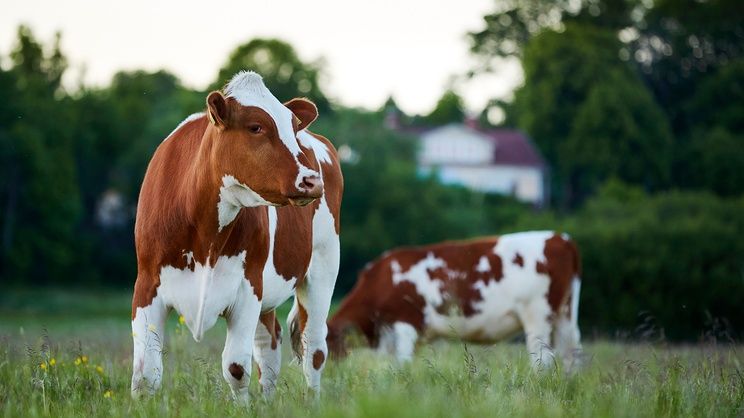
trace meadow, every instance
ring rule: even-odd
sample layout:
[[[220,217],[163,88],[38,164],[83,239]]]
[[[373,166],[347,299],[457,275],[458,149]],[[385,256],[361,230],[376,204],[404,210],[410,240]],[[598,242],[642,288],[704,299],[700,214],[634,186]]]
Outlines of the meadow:
[[[197,345],[174,313],[168,321],[163,388],[153,397],[135,402],[130,398],[131,348],[127,292],[107,291],[79,293],[73,292],[4,291],[0,297],[0,416],[48,416],[57,417],[132,416],[390,417],[551,416],[582,417],[741,416],[744,412],[744,346],[712,340],[694,345],[673,345],[658,339],[652,342],[597,339],[585,342],[584,368],[571,376],[557,370],[537,375],[530,370],[526,351],[519,341],[488,346],[463,344],[455,341],[439,341],[419,347],[414,363],[399,367],[389,358],[363,348],[342,361],[328,363],[323,378],[323,390],[319,400],[306,390],[300,367],[292,361],[285,338],[284,363],[276,395],[267,401],[261,397],[254,370],[252,381],[253,402],[247,407],[233,403],[219,368],[225,329],[221,322]]]

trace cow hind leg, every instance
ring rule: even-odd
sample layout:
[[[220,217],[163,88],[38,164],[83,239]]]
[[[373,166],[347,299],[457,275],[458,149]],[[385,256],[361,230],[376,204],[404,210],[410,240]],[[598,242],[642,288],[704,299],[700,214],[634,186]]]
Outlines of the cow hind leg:
[[[532,368],[538,371],[547,370],[554,366],[554,356],[552,348],[550,344],[552,332],[551,309],[546,298],[535,298],[519,308],[517,313],[525,332],[527,348],[530,356]]]
[[[554,325],[553,342],[556,352],[563,362],[564,370],[571,372],[581,366],[582,352],[582,347],[580,341],[580,331],[578,325],[578,310],[580,279],[574,278],[572,285],[572,292],[570,300],[570,306],[565,304],[557,316]]]
[[[281,364],[281,328],[276,318],[274,310],[261,314],[259,322],[257,326],[254,345],[255,354],[254,359],[257,365],[258,377],[259,382],[266,397],[272,396],[275,390]]]
[[[144,394],[153,394],[161,385],[163,366],[162,357],[165,332],[165,322],[168,310],[160,298],[156,296],[147,307],[134,307],[132,324],[133,352],[133,371],[131,383],[131,391],[132,397],[137,398]],[[135,286],[134,300],[138,300],[138,291],[142,290]]]
[[[227,335],[222,357],[222,366],[223,376],[229,385],[236,400],[246,403],[250,398],[248,391],[249,387],[251,371],[252,349],[260,312],[260,303],[246,279],[241,284],[234,306],[226,312],[227,328]]]

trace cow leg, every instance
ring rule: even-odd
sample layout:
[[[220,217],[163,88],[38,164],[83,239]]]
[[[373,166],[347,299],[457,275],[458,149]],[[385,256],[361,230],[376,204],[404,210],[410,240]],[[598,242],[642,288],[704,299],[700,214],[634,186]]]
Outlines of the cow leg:
[[[327,319],[334,287],[338,273],[340,250],[338,235],[319,248],[315,247],[306,279],[296,291],[295,312],[293,324],[296,333],[301,334],[300,346],[295,348],[300,350],[303,370],[308,386],[318,395],[320,390],[320,378],[328,353],[326,340],[327,332]]]
[[[578,316],[579,304],[581,281],[579,277],[574,277],[569,298],[570,303],[563,305],[555,322],[554,339],[554,345],[557,352],[563,360],[564,368],[567,372],[571,372],[581,366],[582,354],[582,348],[580,342],[580,331],[578,325]]]
[[[531,300],[524,304],[517,310],[517,314],[521,322],[526,335],[526,342],[528,351],[530,355],[532,368],[536,370],[546,370],[550,368],[554,365],[554,357],[552,349],[550,345],[550,339],[552,332],[551,314],[551,309],[545,296]]]
[[[276,318],[274,310],[261,314],[257,328],[254,343],[254,348],[255,352],[254,359],[257,365],[258,375],[260,384],[266,397],[273,395],[276,387],[276,382],[279,374],[281,363],[281,328]]]
[[[563,363],[564,371],[571,372],[580,366],[582,348],[580,341],[580,332],[577,325],[566,315],[559,315],[556,320],[554,326],[553,341],[556,353]]]
[[[248,390],[250,381],[252,353],[252,348],[261,306],[248,281],[244,280],[239,288],[235,303],[226,315],[227,325],[227,332],[226,341],[222,356],[222,365],[223,377],[228,383],[234,396],[238,401],[246,402],[250,399]]]
[[[397,322],[393,324],[393,331],[395,338],[395,345],[394,347],[396,359],[401,363],[406,363],[412,360],[418,335],[417,329],[410,324],[405,322]]]
[[[132,325],[133,349],[133,371],[131,383],[131,396],[136,398],[143,394],[151,394],[157,390],[161,384],[163,363],[162,356],[165,333],[165,322],[168,311],[161,298],[156,296],[147,307],[134,307]],[[134,299],[138,301],[138,292],[144,291],[136,285]]]

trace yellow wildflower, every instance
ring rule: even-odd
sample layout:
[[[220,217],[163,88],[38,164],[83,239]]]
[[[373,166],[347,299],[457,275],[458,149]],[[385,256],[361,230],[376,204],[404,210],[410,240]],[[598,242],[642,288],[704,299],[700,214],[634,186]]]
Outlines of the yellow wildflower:
[[[84,355],[81,357],[82,363],[87,363],[88,361],[88,356],[86,355]]]
[[[183,325],[185,323],[185,319],[183,315],[180,315],[178,319],[179,324]]]
[[[111,398],[113,397],[113,393],[112,390],[108,389],[110,390],[106,390],[103,395],[104,398]]]
[[[102,366],[98,365],[96,366],[96,370],[99,374],[103,374],[104,372],[104,370]]]
[[[55,366],[56,364],[56,360],[55,358],[51,358],[49,362],[50,367],[51,366]]]
[[[77,357],[74,361],[74,365],[79,366],[82,362],[81,358],[79,357]]]
[[[42,362],[39,367],[43,370],[46,370],[47,368],[47,366],[45,362]]]

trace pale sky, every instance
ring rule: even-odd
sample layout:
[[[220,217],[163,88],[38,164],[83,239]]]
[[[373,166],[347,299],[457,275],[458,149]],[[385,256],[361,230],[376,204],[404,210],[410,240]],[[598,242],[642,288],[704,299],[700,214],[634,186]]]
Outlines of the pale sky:
[[[219,69],[236,46],[255,37],[275,37],[292,43],[303,61],[324,58],[326,65],[322,88],[336,101],[347,106],[378,108],[391,93],[406,113],[429,113],[454,75],[463,75],[473,64],[465,34],[482,26],[482,16],[494,8],[495,0],[461,0],[456,2],[436,0],[380,0],[370,1],[336,0],[294,1],[283,0],[221,1],[130,0],[125,1],[60,0],[0,0],[0,55],[7,56],[15,40],[17,26],[25,22],[44,43],[50,42],[56,29],[63,31],[62,47],[72,66],[67,81],[75,80],[85,67],[85,84],[106,85],[116,71],[139,69],[154,70],[163,68],[177,75],[186,86],[203,89],[214,80]],[[463,95],[470,111],[478,111],[493,97],[507,98],[522,79],[520,66],[516,61],[502,63],[495,74],[456,84],[456,90]]]

